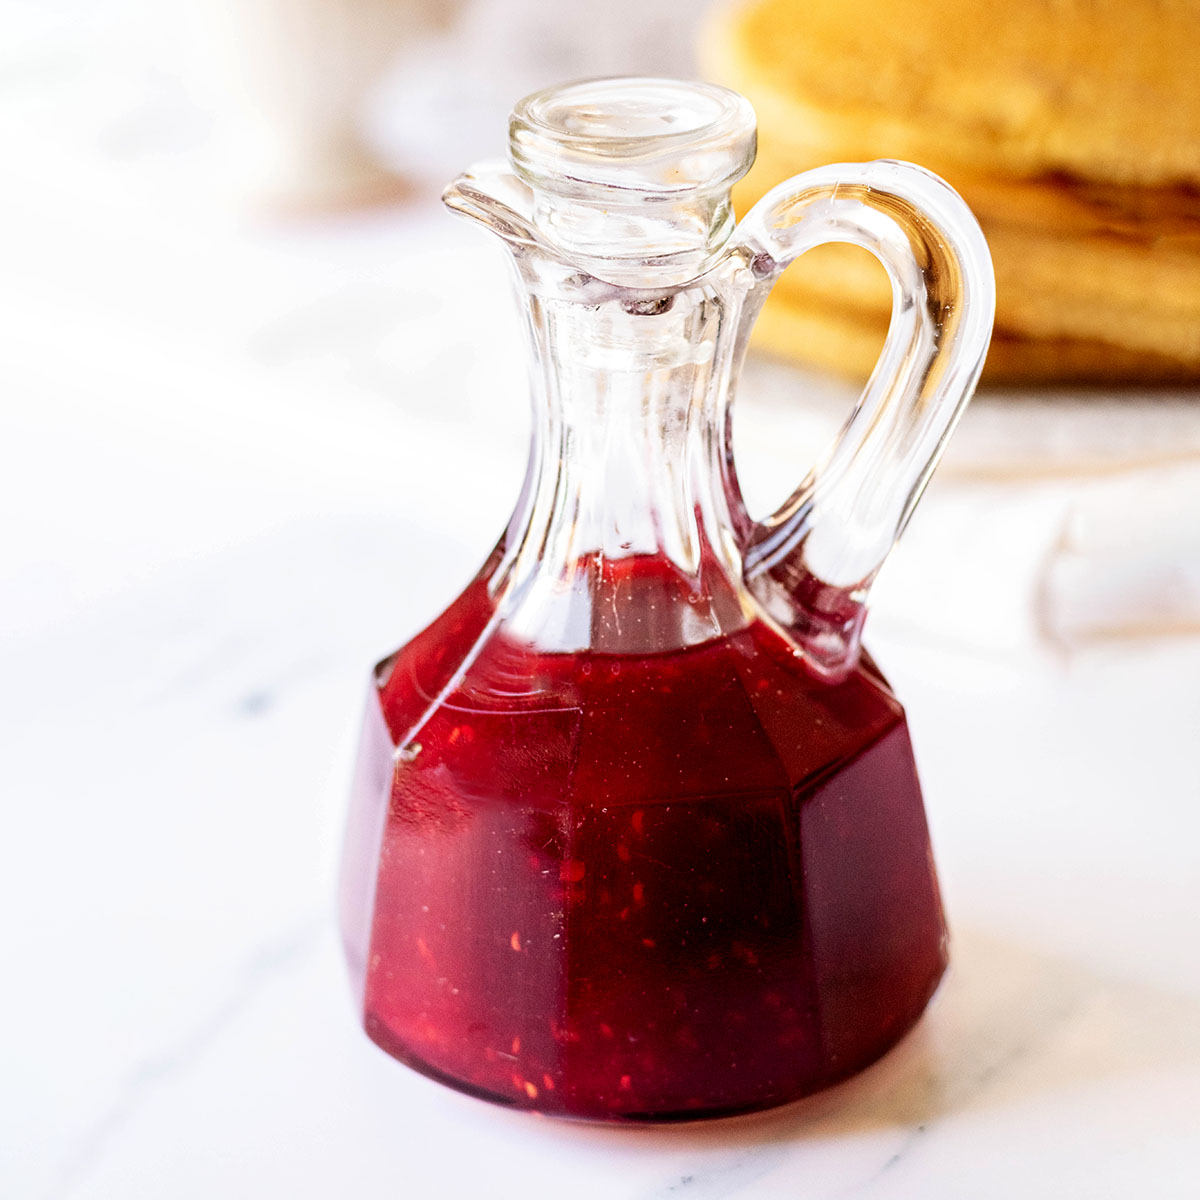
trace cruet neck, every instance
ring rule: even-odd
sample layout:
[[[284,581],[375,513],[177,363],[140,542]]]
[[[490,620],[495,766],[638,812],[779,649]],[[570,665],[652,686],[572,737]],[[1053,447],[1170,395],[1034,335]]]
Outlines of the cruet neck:
[[[445,198],[450,207],[481,220],[513,245],[559,261],[573,270],[617,286],[652,290],[679,286],[705,273],[719,258],[735,225],[729,189],[752,165],[756,148],[755,119],[749,103],[736,93],[712,84],[633,77],[590,80],[553,87],[530,95],[516,105],[509,121],[509,158],[513,174],[490,165],[464,176],[448,189]]]
[[[591,279],[572,287],[530,285],[526,322],[532,355],[533,443],[525,492],[510,525],[505,568],[497,573],[499,614],[509,634],[544,651],[655,652],[706,642],[740,628],[745,622],[739,555],[722,478],[725,391],[732,359],[732,331],[737,302],[719,272],[708,287],[683,288],[652,301],[633,297],[620,288]]]

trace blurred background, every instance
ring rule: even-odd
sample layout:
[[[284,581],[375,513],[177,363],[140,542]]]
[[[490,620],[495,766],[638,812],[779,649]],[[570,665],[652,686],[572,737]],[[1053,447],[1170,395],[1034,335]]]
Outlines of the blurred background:
[[[0,1193],[6,1197],[480,1196],[664,1197],[687,1185],[696,1196],[1194,1196],[1200,1188],[1200,771],[1200,88],[1189,63],[1200,13],[1196,3],[870,3],[853,20],[835,3],[684,4],[650,0],[551,6],[518,0],[6,0],[0,10],[0,498],[0,962]],[[909,709],[954,940],[955,968],[918,1034],[861,1079],[798,1109],[717,1127],[622,1134],[518,1118],[445,1091],[386,1060],[357,1030],[331,926],[333,872],[367,668],[445,606],[486,555],[517,495],[528,443],[524,349],[500,249],[440,209],[439,189],[472,160],[502,155],[511,103],[545,83],[612,72],[703,76],[744,90],[760,113],[760,163],[736,195],[740,211],[777,180],[823,161],[908,156],[945,174],[978,212],[998,263],[998,337],[986,379],[877,594],[866,638]],[[791,490],[854,402],[886,323],[875,274],[863,258],[823,252],[790,271],[765,315],[739,398],[736,435],[743,482],[762,513]]]

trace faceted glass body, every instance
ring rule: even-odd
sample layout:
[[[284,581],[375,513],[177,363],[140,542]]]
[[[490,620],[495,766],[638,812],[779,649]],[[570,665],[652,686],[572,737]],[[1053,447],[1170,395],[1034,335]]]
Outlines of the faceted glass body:
[[[370,700],[345,878],[373,885],[347,892],[343,924],[368,1034],[389,1053],[437,1079],[491,1100],[537,1111],[594,1119],[686,1119],[761,1108],[804,1095],[860,1069],[892,1045],[921,1014],[945,967],[945,932],[904,713],[879,675],[865,663],[835,686],[813,680],[780,635],[758,621],[731,637],[661,654],[539,654],[486,630],[491,608],[481,579],[426,631],[380,667]],[[666,571],[659,560],[631,559],[623,567],[643,585]]]

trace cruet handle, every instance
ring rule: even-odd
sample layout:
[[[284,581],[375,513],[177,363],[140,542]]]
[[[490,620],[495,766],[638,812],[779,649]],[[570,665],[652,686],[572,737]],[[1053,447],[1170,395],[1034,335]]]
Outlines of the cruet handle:
[[[834,681],[856,664],[868,588],[905,526],[978,379],[989,343],[994,311],[994,279],[990,255],[978,223],[959,195],[936,175],[909,163],[885,161],[834,165],[807,172],[775,187],[749,212],[734,234],[733,248],[749,264],[752,280],[741,341],[781,271],[807,250],[827,242],[846,242],[871,251],[886,268],[894,292],[891,322],[883,349],[862,395],[831,449],[781,508],[763,522],[752,522],[741,507],[747,532],[744,561],[748,586],[765,609],[790,633],[818,674]],[[740,507],[740,495],[731,471],[731,492]]]

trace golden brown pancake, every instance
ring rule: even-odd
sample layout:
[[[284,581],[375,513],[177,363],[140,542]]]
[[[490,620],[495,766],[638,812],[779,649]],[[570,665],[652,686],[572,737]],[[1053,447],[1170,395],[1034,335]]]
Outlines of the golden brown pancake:
[[[1100,342],[1066,339],[1031,339],[999,329],[995,330],[983,374],[984,381],[993,384],[1026,385],[1052,383],[1066,384],[1133,383],[1160,385],[1200,383],[1200,368],[1159,355],[1142,353]],[[887,322],[886,315],[825,304],[807,305],[780,298],[768,305],[759,317],[755,332],[756,344],[771,353],[865,379],[874,364],[883,343]]]
[[[715,78],[748,95],[767,131],[789,130],[793,143],[812,161],[825,160],[831,145],[853,160],[901,156],[943,173],[955,167],[1020,177],[1063,172],[1086,179],[1129,184],[1200,183],[1200,90],[1197,85],[1200,9],[1199,0],[853,0],[759,0],[721,7],[704,34],[701,57]]]
[[[713,77],[745,92],[759,112],[760,160],[734,193],[741,212],[777,182],[819,164],[879,157],[909,157],[939,172],[960,191],[979,219],[994,256],[997,280],[997,339],[984,378],[1012,382],[1068,381],[1151,382],[1200,380],[1200,66],[1191,65],[1200,41],[1200,0],[1115,4],[1109,0],[998,4],[969,0],[951,5],[924,0],[861,0],[851,9],[828,0],[759,0],[724,8],[709,28],[703,51]],[[784,275],[761,319],[760,341],[783,353],[859,374],[874,359],[891,301],[883,271],[863,250],[821,247]],[[1190,29],[1189,51],[1174,42]]]

